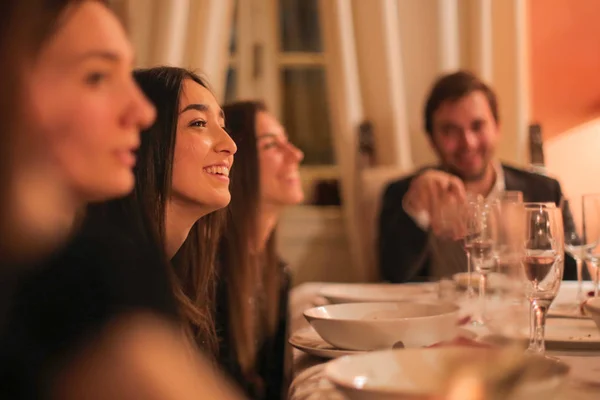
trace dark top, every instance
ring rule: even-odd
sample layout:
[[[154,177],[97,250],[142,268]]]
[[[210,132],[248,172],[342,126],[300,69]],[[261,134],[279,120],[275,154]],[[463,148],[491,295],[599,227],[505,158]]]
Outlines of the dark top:
[[[382,279],[395,283],[430,280],[433,276],[432,250],[428,232],[422,230],[404,210],[402,206],[402,200],[417,173],[408,177],[392,183],[387,188],[383,197],[379,223],[378,249],[379,253],[379,266]],[[553,202],[559,205],[562,197],[561,187],[558,181],[549,177],[502,165],[505,181],[505,189],[522,191],[524,202]],[[564,279],[577,279],[575,261],[567,254],[565,260]],[[567,207],[563,214],[565,232],[572,232],[574,228],[574,222],[570,211]]]
[[[288,338],[288,300],[290,288],[290,276],[285,264],[281,263],[282,273],[279,307],[279,318],[275,335],[265,338],[259,348],[256,369],[258,373],[256,380],[245,377],[238,362],[235,350],[229,343],[229,335],[227,287],[226,279],[221,279],[218,285],[216,315],[217,334],[221,340],[219,348],[219,362],[225,371],[240,387],[248,398],[256,400],[274,400],[287,398],[287,391],[289,383],[289,371],[291,356],[287,342]]]
[[[136,312],[151,312],[174,321],[177,317],[176,306],[161,257],[148,242],[136,240],[130,235],[105,224],[101,226],[96,225],[92,231],[82,231],[63,249],[42,265],[30,268],[20,276],[4,277],[2,287],[10,290],[10,297],[3,289],[1,298],[9,304],[2,319],[0,334],[0,399],[34,399],[47,398],[54,375],[85,345],[95,338],[108,323],[121,316]]]

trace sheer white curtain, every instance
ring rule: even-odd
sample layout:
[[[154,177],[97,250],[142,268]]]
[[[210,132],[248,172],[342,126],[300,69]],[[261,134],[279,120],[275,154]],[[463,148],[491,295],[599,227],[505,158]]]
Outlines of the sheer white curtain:
[[[218,99],[221,99],[224,91],[228,54],[228,46],[233,15],[233,0],[120,0],[126,10],[126,21],[136,52],[136,67],[148,67],[160,65],[180,66],[194,70],[207,78]]]

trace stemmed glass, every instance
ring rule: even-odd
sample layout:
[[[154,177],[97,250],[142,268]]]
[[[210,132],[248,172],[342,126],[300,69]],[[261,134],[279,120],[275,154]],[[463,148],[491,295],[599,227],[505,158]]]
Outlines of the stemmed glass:
[[[582,211],[583,239],[584,257],[587,262],[588,270],[594,281],[594,296],[598,296],[599,286],[599,270],[598,265],[600,261],[600,194],[588,194],[583,196],[582,201]]]
[[[529,352],[541,354],[545,352],[544,334],[547,311],[557,294],[562,280],[564,265],[564,235],[562,214],[561,209],[552,203],[524,203],[524,235],[521,259],[522,271],[521,277],[525,283],[526,293],[530,302],[532,322],[531,324]]]
[[[579,314],[581,304],[585,299],[582,288],[582,267],[585,256],[585,248],[584,235],[581,229],[578,230],[574,222],[569,226],[566,219],[564,222],[565,228],[565,250],[572,256],[576,263],[577,276],[578,284],[577,288],[575,312]],[[573,210],[572,205],[569,200],[563,198],[561,204],[563,216],[564,216],[566,212]]]
[[[498,215],[497,203],[486,201],[481,198],[477,201],[469,204],[467,215],[467,228],[468,233],[464,239],[464,246],[474,270],[478,272],[480,276],[479,281],[479,310],[474,321],[475,325],[484,325],[485,303],[487,287],[488,275],[495,265],[495,261],[494,252],[497,239],[499,222]]]
[[[467,274],[468,278],[467,283],[467,290],[466,294],[467,298],[474,298],[474,289],[472,283],[472,263],[470,250],[472,241],[474,241],[478,235],[479,229],[476,210],[477,210],[477,204],[483,200],[470,192],[467,196],[467,202],[463,217],[465,221],[462,221],[464,229],[462,241],[463,248],[465,252],[467,261]]]
[[[488,312],[485,318],[487,328],[493,333],[508,337],[517,336],[528,323],[528,312],[529,306],[524,295],[524,287],[520,278],[521,270],[521,258],[524,234],[523,213],[524,209],[521,192],[512,192],[500,196],[497,203],[499,219],[498,229],[499,233],[495,248],[495,255],[497,267],[494,284],[494,295],[489,298]]]
[[[499,223],[498,224],[498,240],[496,246],[496,259],[499,273],[509,276],[514,276],[515,268],[519,263],[518,258],[520,251],[519,245],[515,240],[515,229],[518,228],[519,220],[518,215],[523,203],[523,196],[521,191],[506,191],[501,193],[497,201]]]

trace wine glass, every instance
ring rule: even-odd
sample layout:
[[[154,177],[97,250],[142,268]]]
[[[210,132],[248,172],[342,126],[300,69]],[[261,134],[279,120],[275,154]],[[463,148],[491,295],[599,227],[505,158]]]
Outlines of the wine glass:
[[[564,267],[564,236],[562,212],[554,203],[524,203],[524,236],[521,259],[522,269],[522,278],[525,283],[525,290],[530,303],[532,320],[531,324],[529,352],[541,354],[545,352],[544,334],[546,313],[558,292],[562,279]]]
[[[600,194],[585,194],[582,199],[582,205],[583,245],[584,257],[590,274],[594,282],[594,296],[598,296],[599,286],[599,277],[598,266],[600,259]]]
[[[485,305],[488,275],[495,266],[495,260],[494,253],[498,232],[498,213],[497,202],[493,201],[486,201],[481,198],[476,202],[470,204],[467,217],[467,225],[470,233],[464,238],[464,246],[474,270],[479,273],[479,309],[474,320],[475,325],[484,326]]]
[[[577,227],[573,222],[569,227],[566,220],[564,221],[565,229],[565,251],[572,256],[576,263],[577,277],[578,283],[577,287],[575,311],[578,315],[580,312],[580,307],[585,298],[582,288],[582,267],[585,256],[585,251],[586,247],[583,238],[584,238],[583,231]],[[562,198],[561,205],[563,215],[564,217],[566,211],[572,211],[572,204],[568,199]]]
[[[515,229],[520,229],[521,215],[521,211],[523,203],[523,196],[521,191],[505,191],[500,194],[496,204],[498,211],[498,235],[496,247],[496,257],[498,272],[510,276],[514,276],[515,272],[518,268],[519,262],[520,246],[515,235]]]
[[[523,217],[524,207],[522,201],[522,196],[501,196],[497,204],[498,208],[499,221],[498,228],[499,232],[495,248],[495,253],[497,269],[490,282],[493,283],[493,295],[488,298],[488,312],[485,317],[486,325],[490,332],[494,334],[499,334],[504,337],[518,337],[525,327],[529,326],[529,303],[525,295],[525,287],[520,277],[522,272],[521,263],[522,248],[524,240],[524,228]]]
[[[467,259],[467,274],[468,278],[467,283],[467,292],[466,294],[467,298],[474,298],[474,289],[472,283],[472,263],[470,250],[472,241],[476,239],[479,230],[476,213],[477,205],[483,198],[468,192],[466,207],[464,211],[463,219],[464,235],[462,239],[462,243]]]

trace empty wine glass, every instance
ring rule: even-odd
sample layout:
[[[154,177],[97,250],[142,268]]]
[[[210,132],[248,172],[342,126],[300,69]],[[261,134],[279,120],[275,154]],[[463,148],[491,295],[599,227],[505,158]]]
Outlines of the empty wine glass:
[[[516,239],[515,234],[515,229],[521,229],[521,214],[523,202],[523,196],[521,191],[506,191],[501,193],[497,201],[496,205],[498,209],[498,236],[496,246],[496,257],[498,272],[510,276],[514,276],[519,265],[520,245]]]
[[[589,272],[594,282],[594,296],[598,296],[599,286],[599,277],[598,266],[600,259],[600,194],[585,194],[582,199],[582,223],[584,255]]]
[[[467,260],[467,274],[468,278],[467,283],[467,298],[474,298],[474,289],[472,283],[472,264],[470,248],[471,248],[471,242],[477,237],[479,230],[476,214],[477,204],[482,201],[483,197],[468,193],[467,198],[467,203],[462,216],[463,220],[464,234],[462,241],[463,248],[465,252]]]
[[[475,325],[484,325],[485,303],[487,287],[488,275],[495,266],[494,247],[496,243],[498,231],[498,215],[497,202],[491,202],[480,199],[478,201],[470,204],[467,218],[470,234],[465,236],[464,243],[465,250],[467,251],[474,270],[479,273],[479,309],[474,320]]]
[[[561,209],[552,203],[524,203],[524,221],[525,225],[521,260],[522,268],[522,278],[525,283],[526,294],[530,302],[532,319],[530,337],[529,352],[543,354],[545,351],[544,334],[547,311],[557,294],[562,280],[564,265],[564,239],[563,222]]]
[[[520,277],[522,272],[521,263],[522,250],[524,239],[524,228],[523,217],[524,207],[519,196],[507,198],[501,197],[498,203],[499,214],[498,235],[495,253],[497,268],[496,273],[490,276],[490,285],[493,290],[492,295],[488,298],[487,313],[485,317],[486,326],[491,333],[500,335],[509,338],[518,337],[529,324],[530,319],[529,312],[529,303],[525,295],[524,284]]]

